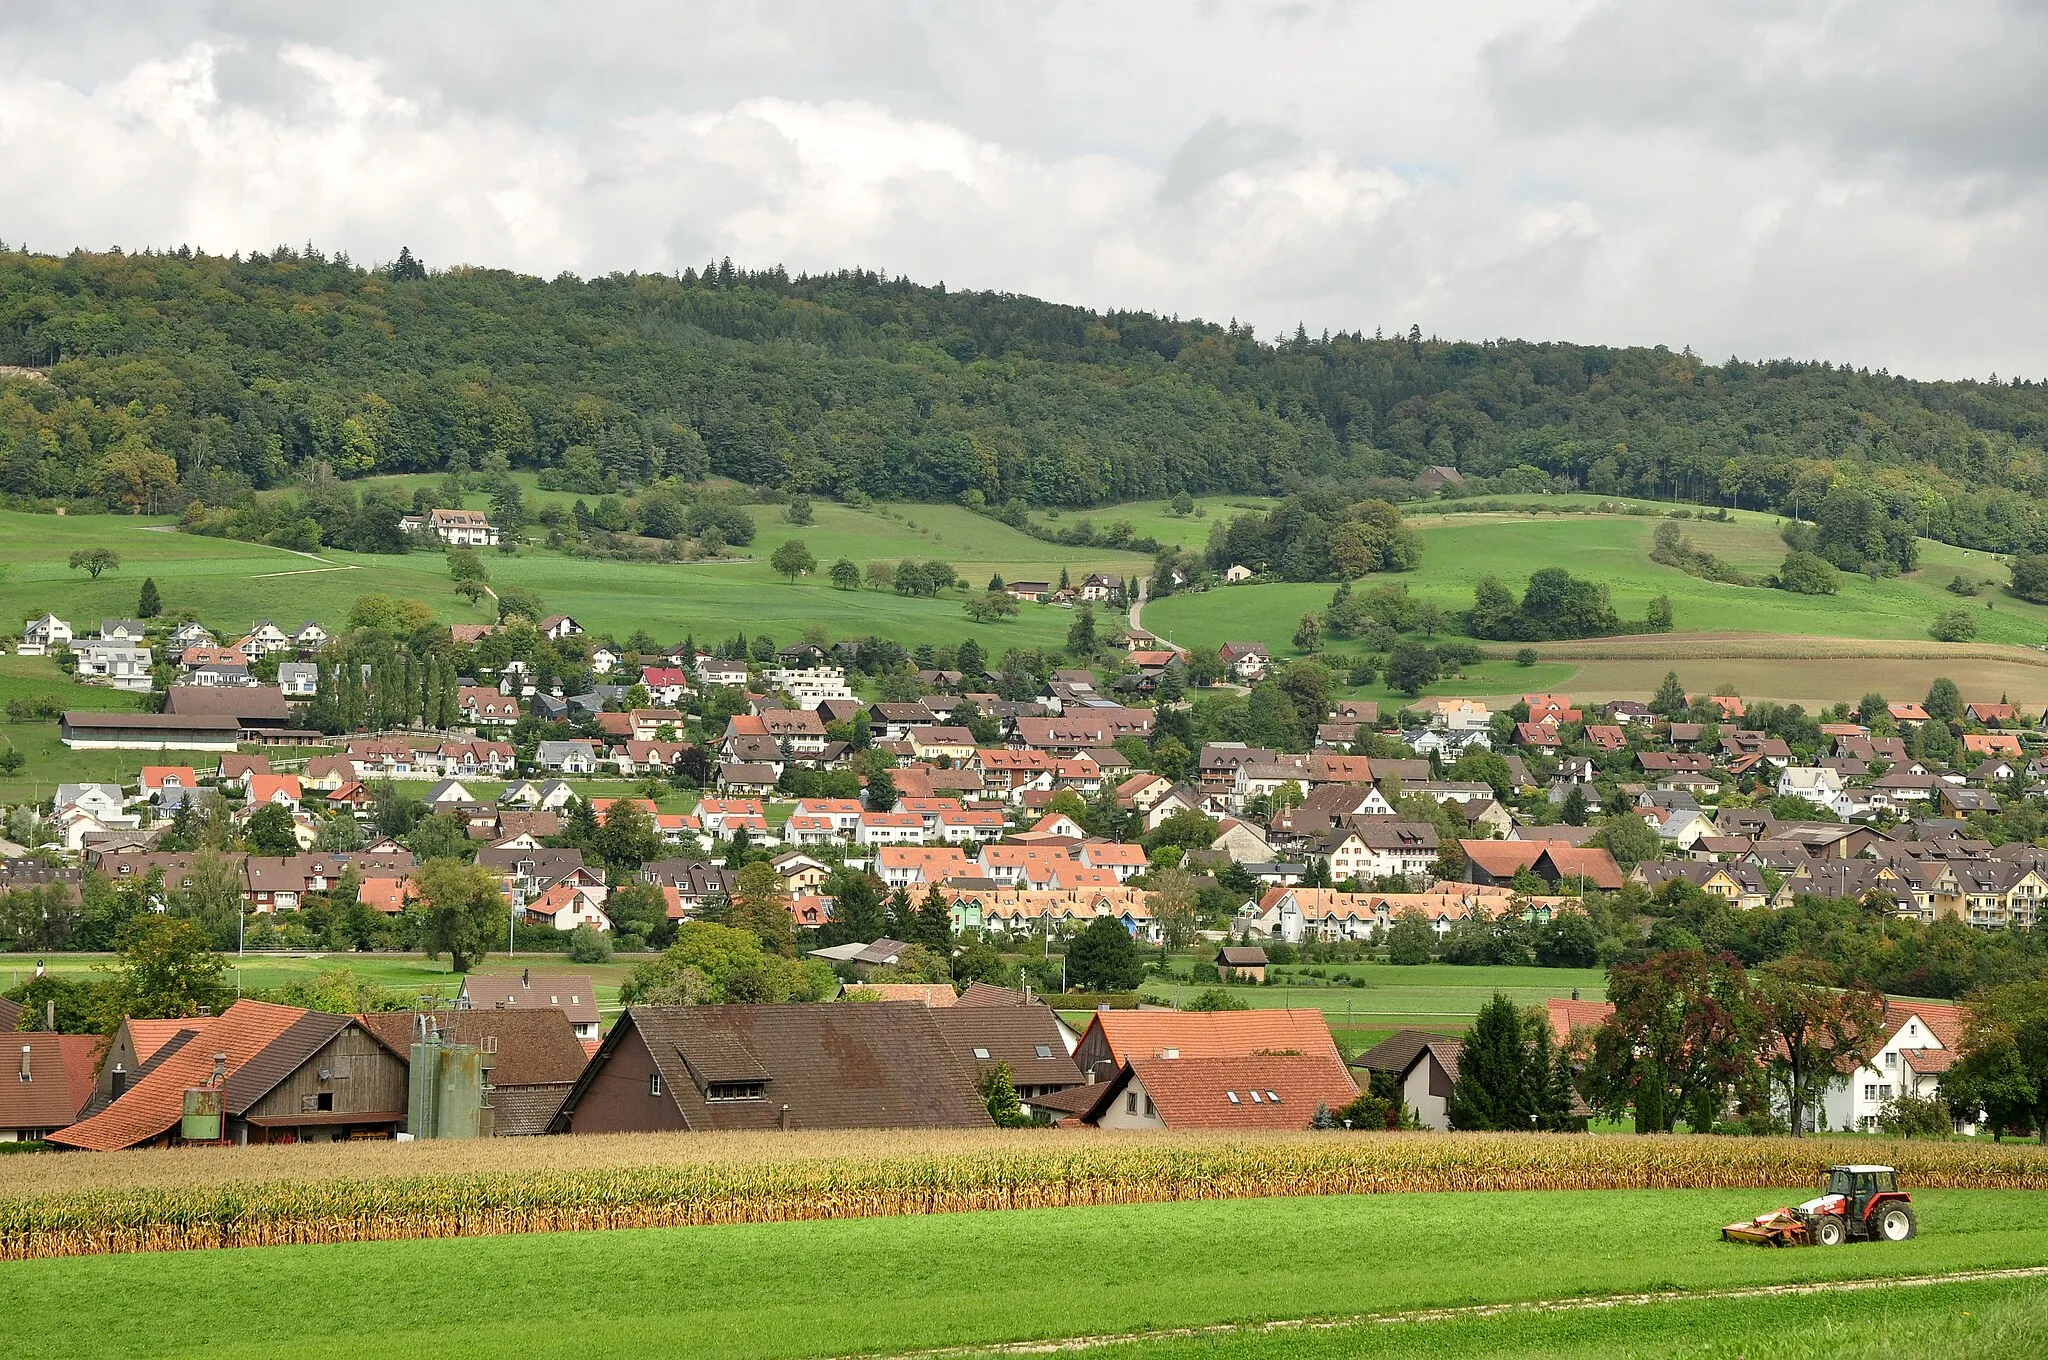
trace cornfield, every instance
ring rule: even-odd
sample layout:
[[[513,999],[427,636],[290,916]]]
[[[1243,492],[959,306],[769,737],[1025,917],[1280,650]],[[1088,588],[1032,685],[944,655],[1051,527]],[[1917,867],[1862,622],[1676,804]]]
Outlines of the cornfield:
[[[150,1157],[192,1158],[191,1152],[51,1159],[99,1170],[108,1181],[126,1170],[158,1183],[30,1190],[14,1184],[0,1200],[0,1260],[124,1252],[778,1221],[1212,1199],[1422,1191],[1754,1188],[1811,1185],[1820,1168],[1837,1161],[1889,1160],[1909,1188],[2048,1189],[2048,1150],[2032,1145],[1667,1137],[1345,1134],[1250,1137],[1084,1137],[1041,1133],[963,1137],[785,1136],[781,1143],[756,1136],[721,1148],[718,1135],[562,1139],[446,1145],[473,1160],[521,1158],[531,1149],[552,1166],[506,1171],[446,1167],[414,1174],[334,1175],[354,1147],[315,1157],[297,1179],[269,1178],[287,1164],[273,1158],[249,1180],[155,1174]],[[206,1150],[182,1166],[231,1175],[242,1151]],[[374,1171],[389,1172],[403,1159],[379,1154]]]

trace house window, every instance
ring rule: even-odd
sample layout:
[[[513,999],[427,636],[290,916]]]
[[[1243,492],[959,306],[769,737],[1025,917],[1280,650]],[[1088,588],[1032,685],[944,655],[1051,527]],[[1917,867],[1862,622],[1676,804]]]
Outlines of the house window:
[[[766,1082],[743,1081],[739,1082],[709,1082],[705,1094],[707,1100],[712,1102],[754,1100],[763,1099]]]
[[[1144,1103],[1146,1116],[1151,1117],[1156,1117],[1157,1113],[1153,1099],[1147,1093]]]
[[[1883,1056],[1883,1064],[1886,1069],[1897,1069],[1899,1054],[1895,1051],[1887,1051]]]
[[[1052,1051],[1049,1045],[1040,1044],[1035,1047],[1036,1057],[1040,1059],[1049,1059],[1053,1056]]]
[[[1138,1093],[1134,1091],[1128,1091],[1126,1099],[1126,1109],[1128,1114],[1136,1115],[1138,1109]]]
[[[991,1051],[985,1047],[974,1047],[972,1050],[973,1056],[978,1060],[988,1060],[991,1056]]]
[[[1226,1090],[1226,1096],[1229,1102],[1234,1105],[1241,1103],[1238,1094],[1233,1090]]]
[[[662,1079],[660,1073],[656,1072],[649,1075],[649,1096],[658,1098],[662,1093]]]
[[[1880,1084],[1877,1089],[1879,1099],[1886,1100],[1891,1099],[1893,1092],[1892,1084],[1886,1084]]]
[[[1877,1092],[1878,1088],[1876,1084],[1865,1084],[1863,1092],[1865,1100],[1875,1100],[1877,1097]]]
[[[1267,1100],[1271,1103],[1276,1104],[1280,1103],[1280,1099],[1274,1091],[1267,1089],[1265,1093]]]

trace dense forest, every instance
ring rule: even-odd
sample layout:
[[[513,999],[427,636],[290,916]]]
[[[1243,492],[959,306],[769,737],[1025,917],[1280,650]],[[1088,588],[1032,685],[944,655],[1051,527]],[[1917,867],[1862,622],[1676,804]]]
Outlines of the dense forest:
[[[19,499],[99,501],[158,510],[224,504],[324,463],[338,476],[479,467],[493,455],[595,491],[712,474],[791,491],[1064,506],[1200,492],[1292,492],[1410,477],[1429,464],[1516,489],[1574,488],[1813,514],[1832,489],[1854,488],[1873,509],[1873,545],[1906,529],[1994,551],[2048,551],[2048,383],[1930,383],[1824,363],[1708,361],[1670,350],[1355,333],[1260,340],[1248,328],[925,286],[856,269],[814,277],[733,269],[544,280],[470,266],[431,272],[409,254],[373,269],[308,248],[223,257],[179,251],[38,256],[0,248],[0,363],[35,372],[0,384],[0,492]]]

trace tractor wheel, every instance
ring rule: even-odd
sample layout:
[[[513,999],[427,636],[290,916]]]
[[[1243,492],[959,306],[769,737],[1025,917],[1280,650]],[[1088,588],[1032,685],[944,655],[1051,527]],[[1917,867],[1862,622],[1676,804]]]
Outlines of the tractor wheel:
[[[1917,1221],[1913,1210],[1905,1204],[1893,1204],[1882,1209],[1877,1216],[1875,1225],[1877,1238],[1890,1242],[1898,1242],[1912,1239],[1917,1233]]]
[[[1813,1239],[1816,1244],[1822,1246],[1842,1245],[1847,1239],[1848,1234],[1846,1220],[1838,1215],[1828,1214],[1818,1217],[1813,1228]]]

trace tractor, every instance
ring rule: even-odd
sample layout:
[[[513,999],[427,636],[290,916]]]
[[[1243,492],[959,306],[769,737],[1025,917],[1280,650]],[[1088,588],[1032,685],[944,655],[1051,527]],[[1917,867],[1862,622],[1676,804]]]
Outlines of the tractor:
[[[1726,1225],[1722,1230],[1723,1240],[1771,1246],[1839,1245],[1852,1240],[1905,1241],[1917,1235],[1917,1218],[1907,1194],[1898,1190],[1894,1167],[1873,1165],[1840,1165],[1829,1168],[1822,1177],[1822,1194],[1795,1207],[1782,1208],[1744,1222]]]

